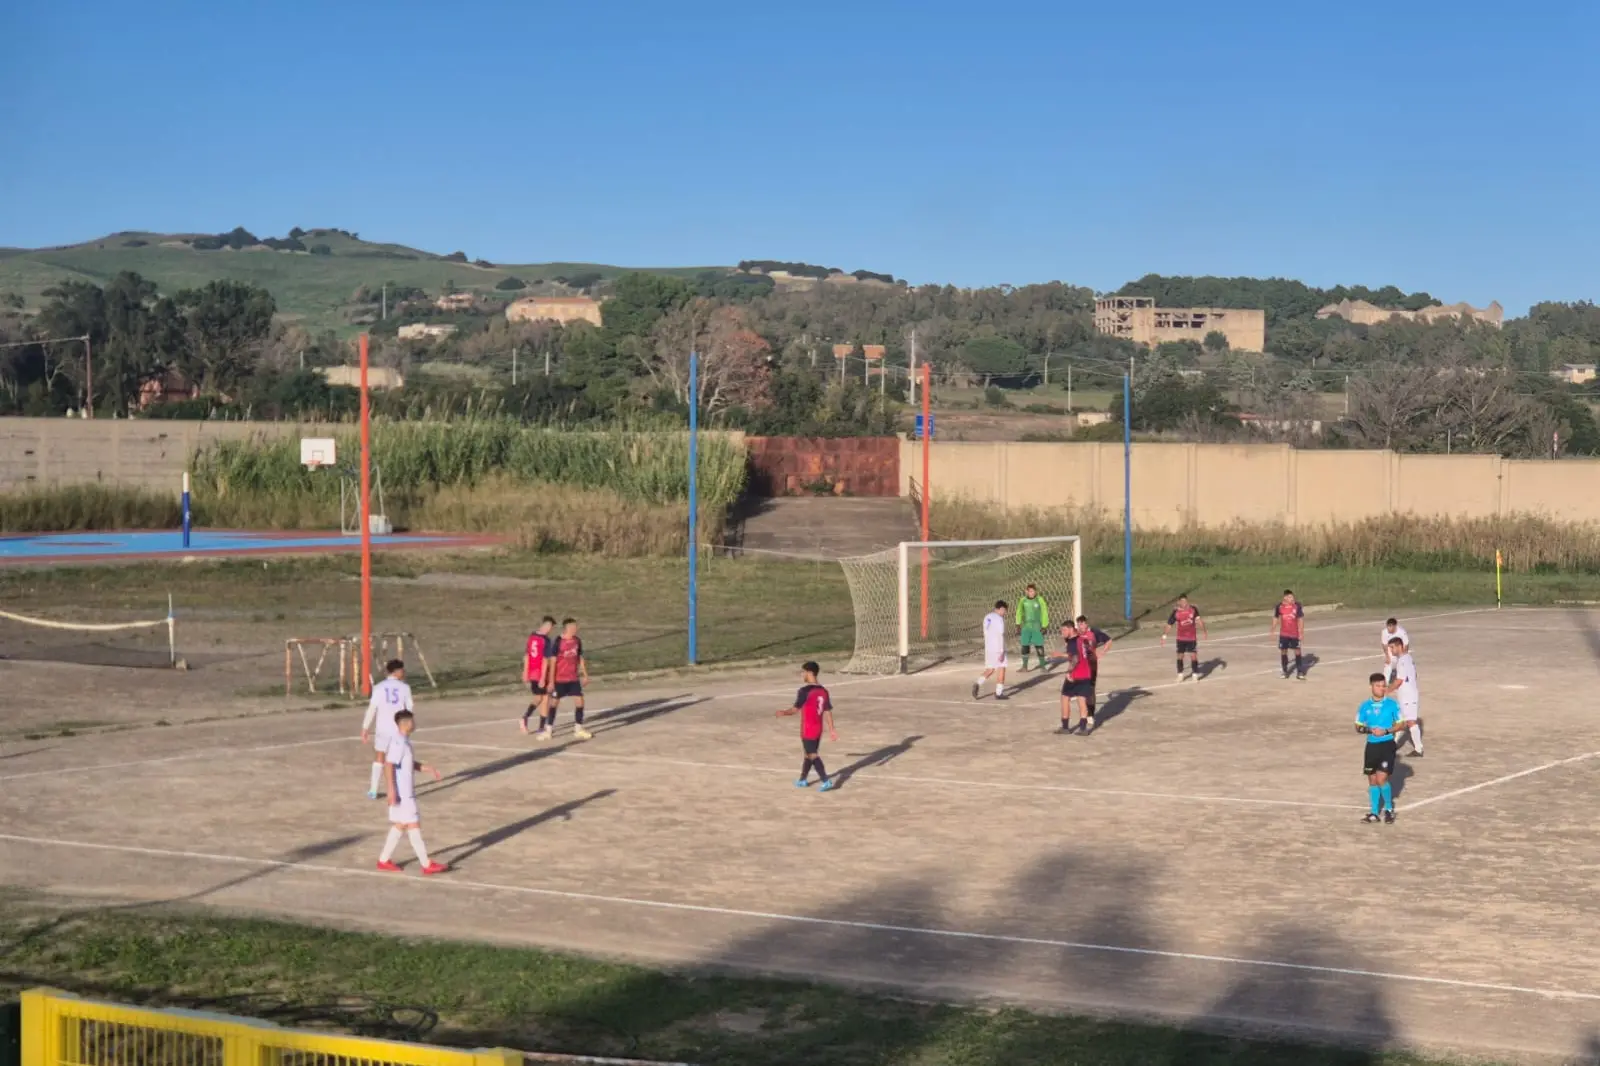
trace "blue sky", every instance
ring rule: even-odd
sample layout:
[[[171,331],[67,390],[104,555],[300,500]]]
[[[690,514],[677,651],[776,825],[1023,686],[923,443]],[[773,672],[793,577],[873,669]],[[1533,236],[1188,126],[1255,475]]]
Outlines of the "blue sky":
[[[1389,283],[1521,313],[1531,301],[1600,296],[1600,3],[1144,3],[1126,8],[1104,3],[714,2],[211,3],[0,2],[0,246],[68,243],[123,229],[218,231],[242,224],[263,237],[297,226],[340,226],[365,236],[505,262],[576,260],[647,266],[784,258],[962,285],[1064,280],[1106,289],[1148,272],[1298,277],[1312,283]]]

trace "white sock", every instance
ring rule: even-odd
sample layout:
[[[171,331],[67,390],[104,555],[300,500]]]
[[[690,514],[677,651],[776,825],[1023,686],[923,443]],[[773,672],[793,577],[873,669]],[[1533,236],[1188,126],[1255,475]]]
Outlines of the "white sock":
[[[369,792],[377,792],[382,779],[384,768],[384,764],[376,762],[371,764]]]
[[[407,831],[407,836],[415,854],[422,865],[427,866],[430,862],[423,840],[420,829],[414,828]]]
[[[1420,754],[1423,750],[1422,736],[1419,722],[1413,722],[1409,727],[1409,733],[1412,744],[1415,750]]]
[[[389,831],[379,859],[380,862],[389,862],[392,858],[402,836],[402,831],[396,827],[392,827]]]
[[[995,688],[995,695],[999,696],[1003,695],[1004,687],[1003,683],[997,682]]]
[[[974,683],[980,685],[987,680],[987,675],[980,674],[980,676],[976,679]]]

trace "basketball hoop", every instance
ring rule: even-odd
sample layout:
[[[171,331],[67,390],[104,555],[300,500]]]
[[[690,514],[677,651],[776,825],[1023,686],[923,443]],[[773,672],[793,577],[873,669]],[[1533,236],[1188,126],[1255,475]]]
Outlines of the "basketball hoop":
[[[334,464],[336,460],[336,441],[332,438],[302,438],[300,442],[302,466],[314,472],[326,466]]]

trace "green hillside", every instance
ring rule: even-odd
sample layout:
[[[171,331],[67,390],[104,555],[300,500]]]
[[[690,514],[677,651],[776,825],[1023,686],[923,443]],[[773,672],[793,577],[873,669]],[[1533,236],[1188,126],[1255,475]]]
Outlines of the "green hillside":
[[[263,244],[202,250],[193,245],[214,235],[123,232],[75,245],[43,249],[0,249],[0,294],[18,293],[30,309],[42,305],[44,290],[62,281],[77,280],[102,285],[123,271],[134,271],[169,293],[224,278],[267,287],[276,300],[280,314],[314,330],[350,328],[346,309],[358,288],[392,282],[437,294],[449,288],[494,293],[496,284],[511,275],[528,283],[530,293],[558,278],[613,277],[628,268],[601,264],[555,263],[481,265],[394,244],[370,242],[336,229],[313,229],[299,239],[308,251],[276,250]],[[650,268],[653,272],[689,276],[715,267]],[[324,246],[327,254],[313,254],[309,249]]]

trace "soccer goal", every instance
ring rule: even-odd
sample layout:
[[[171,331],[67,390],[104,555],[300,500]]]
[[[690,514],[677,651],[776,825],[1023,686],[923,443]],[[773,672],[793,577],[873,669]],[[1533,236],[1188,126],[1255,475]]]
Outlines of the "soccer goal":
[[[1082,613],[1082,560],[1080,539],[1076,535],[998,540],[907,542],[879,552],[841,559],[853,603],[856,634],[854,652],[845,672],[883,674],[907,671],[982,652],[982,618],[1002,598],[1014,609],[1026,586],[1034,584],[1047,603],[1051,615],[1045,634],[1051,648],[1058,646],[1060,624]],[[1008,630],[1015,628],[1014,615],[1008,621]]]

